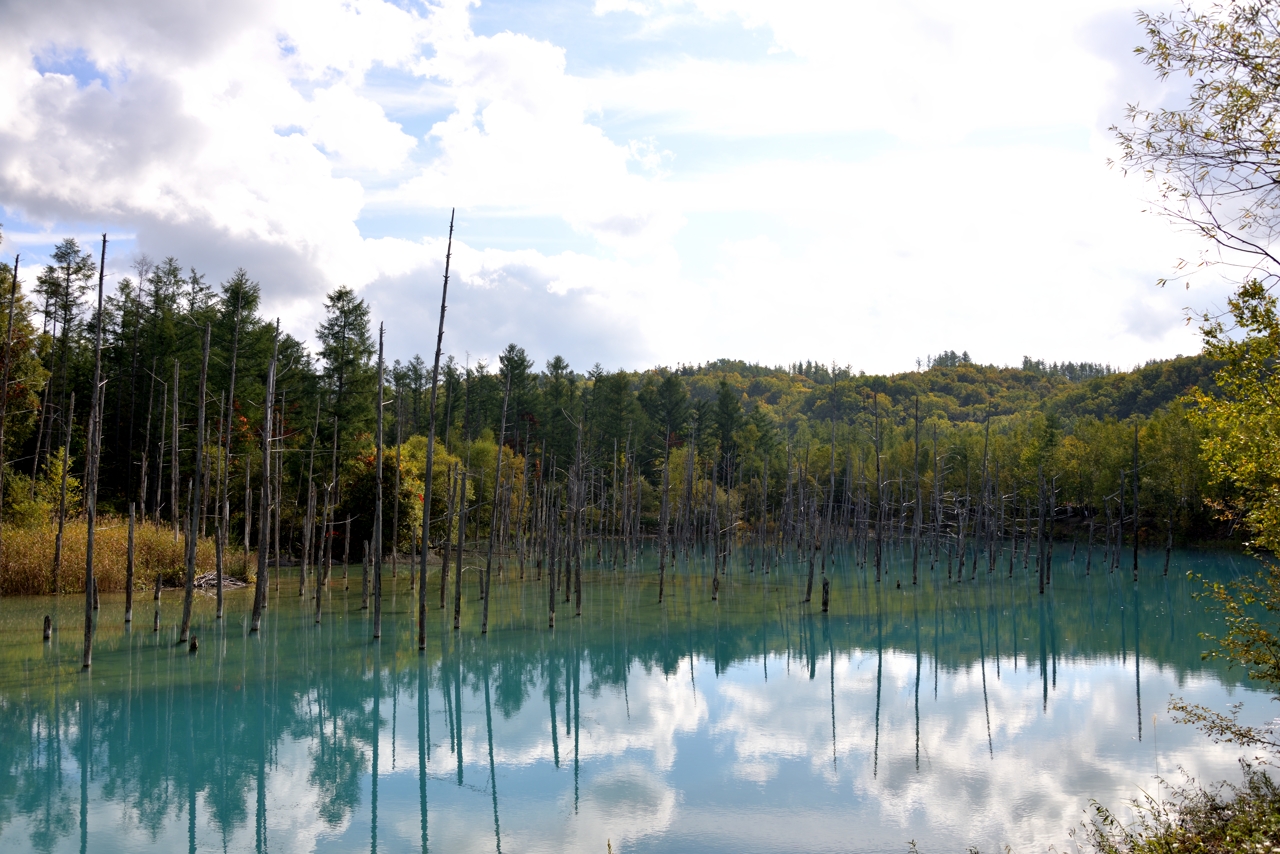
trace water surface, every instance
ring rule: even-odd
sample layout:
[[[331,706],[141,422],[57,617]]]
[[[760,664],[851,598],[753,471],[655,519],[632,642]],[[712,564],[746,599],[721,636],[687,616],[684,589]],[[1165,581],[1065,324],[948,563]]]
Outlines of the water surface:
[[[588,569],[580,618],[561,600],[554,632],[547,629],[547,585],[510,567],[495,590],[489,636],[480,636],[474,572],[465,575],[462,629],[440,610],[432,575],[427,651],[417,651],[408,578],[387,579],[383,638],[371,640],[371,613],[360,608],[359,579],[328,594],[321,625],[288,577],[272,597],[260,634],[248,633],[249,591],[229,593],[226,620],[214,621],[212,599],[197,597],[195,656],[175,642],[181,594],[164,592],[161,632],[151,631],[151,596],[138,597],[132,630],[122,624],[122,597],[103,597],[91,673],[79,668],[82,608],[79,597],[0,600],[0,851],[386,851],[633,852],[904,852],[914,839],[923,851],[1072,849],[1067,833],[1083,819],[1091,797],[1116,806],[1183,768],[1204,779],[1238,778],[1234,752],[1170,721],[1164,707],[1172,694],[1219,709],[1243,700],[1248,721],[1270,718],[1268,698],[1200,654],[1213,627],[1186,572],[1227,579],[1256,566],[1238,555],[1182,553],[1164,577],[1162,553],[1144,560],[1141,581],[1060,558],[1045,596],[1022,566],[950,581],[942,564],[911,586],[909,562],[899,555],[879,585],[845,559],[832,572],[832,612],[802,603],[805,565],[786,566],[765,576],[738,557],[713,603],[708,566],[698,559],[679,564],[661,607],[650,557],[636,570]],[[45,613],[55,616],[55,638],[42,644],[39,630]]]

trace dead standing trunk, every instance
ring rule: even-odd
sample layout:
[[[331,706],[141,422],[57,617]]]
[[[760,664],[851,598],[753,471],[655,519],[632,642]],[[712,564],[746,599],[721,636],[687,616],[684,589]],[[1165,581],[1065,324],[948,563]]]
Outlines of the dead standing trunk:
[[[281,388],[281,404],[276,423],[279,431],[277,435],[278,445],[275,454],[275,480],[272,505],[273,509],[272,520],[273,526],[276,592],[280,590],[281,567],[280,528],[283,505],[283,442],[285,431],[283,420],[286,409],[285,400],[285,391]]]
[[[226,393],[220,396],[220,411],[218,441],[218,469],[216,474],[215,503],[216,524],[215,529],[216,621],[223,618],[224,592],[224,565],[229,523],[229,512],[227,496],[225,492],[226,482],[226,471],[230,461],[229,455],[222,450],[225,434],[229,432],[228,415],[226,407]]]
[[[223,452],[225,459],[223,474],[222,537],[221,547],[223,562],[226,558],[226,552],[229,546],[230,522],[229,490],[230,476],[232,434],[230,421],[234,412],[235,389],[242,296],[238,296],[235,323],[233,329],[233,337],[225,416],[224,436],[225,446]],[[217,594],[217,619],[223,619],[223,606],[222,564],[220,561]],[[246,512],[246,563],[247,561],[247,539],[248,515]],[[248,468],[246,463],[246,488],[248,488]]]
[[[68,410],[65,419],[65,433],[63,453],[58,516],[58,529],[56,534],[53,564],[53,590],[55,594],[60,593],[60,580],[66,511],[66,504],[69,464],[69,451],[75,404],[75,394],[73,390],[70,395]]]
[[[423,518],[421,536],[422,547],[419,562],[420,584],[418,594],[418,650],[425,650],[426,642],[425,634],[426,592],[425,582],[429,547],[429,535],[436,425],[436,408],[445,314],[453,227],[453,211],[451,216],[444,274],[437,340],[432,372],[431,390],[428,417],[429,421],[425,470]],[[444,604],[444,578],[448,568],[442,565],[441,608]]]
[[[580,419],[577,426],[577,444],[575,472],[577,480],[576,499],[573,513],[575,536],[573,543],[575,616],[581,616],[582,602],[582,574],[581,553],[583,538],[583,496],[585,480],[584,476],[583,429],[582,421]]]
[[[9,302],[6,341],[3,356],[3,367],[0,376],[0,496],[4,495],[3,476],[5,461],[4,446],[9,386],[10,366],[13,337],[13,323],[16,301],[20,257],[18,253],[15,258],[12,274],[10,298]],[[2,548],[3,539],[0,535],[0,557],[3,553]]]
[[[155,372],[157,361],[153,356],[153,365],[151,371],[151,379],[149,391],[147,416],[142,453],[138,494],[138,513],[144,521],[147,515],[146,500],[151,425],[154,403]]]
[[[172,438],[171,442],[170,483],[171,520],[174,542],[178,542],[180,507],[179,493],[180,487],[179,456],[179,443],[178,439],[179,423],[179,361],[174,359],[174,378],[172,390]]]
[[[383,415],[384,399],[384,326],[380,323],[379,332],[379,346],[377,370],[377,397],[375,453],[375,495],[373,537],[373,576],[374,610],[373,638],[378,639],[381,635],[382,592],[381,588],[383,540],[383,470],[384,420]]]
[[[460,627],[461,597],[461,586],[465,537],[467,522],[467,500],[466,491],[468,472],[464,467],[461,474],[458,501],[458,538],[454,584],[454,600],[453,627],[457,631]]]
[[[667,421],[664,439],[664,452],[662,494],[660,518],[660,549],[658,603],[662,604],[664,599],[666,566],[669,544],[669,478],[671,423]],[[690,448],[689,453],[694,453]]]
[[[362,574],[362,589],[361,610],[367,610],[369,606],[370,590],[370,571],[369,548],[369,540],[364,540],[363,545]]]
[[[402,418],[403,413],[398,390],[397,394],[395,474],[393,489],[393,520],[390,545],[391,569],[393,581],[397,576],[398,566],[398,542],[400,507],[401,473]],[[411,591],[415,583],[410,569]],[[412,542],[410,552],[412,557]]]
[[[198,519],[202,505],[201,498],[202,477],[201,472],[204,460],[205,423],[206,409],[205,404],[207,375],[210,346],[211,326],[206,324],[203,341],[202,364],[197,395],[197,433],[195,451],[195,475],[192,479],[191,512],[188,521],[189,535],[186,552],[186,577],[183,613],[180,631],[179,643],[188,642],[191,619],[199,528]]]
[[[1133,454],[1133,524],[1132,528],[1133,550],[1133,559],[1132,570],[1134,583],[1138,581],[1139,568],[1138,563],[1139,490],[1140,482],[1138,464],[1138,452],[1139,428],[1135,420],[1134,429]]]
[[[258,547],[258,565],[250,631],[255,633],[260,629],[261,616],[268,590],[268,561],[269,543],[267,519],[269,510],[270,488],[269,484],[271,440],[273,420],[272,405],[274,400],[276,376],[276,366],[279,348],[279,321],[277,321],[273,342],[273,353],[269,363],[266,390],[264,397],[264,413],[262,433],[262,483],[259,502],[260,529]]]
[[[102,313],[107,237],[105,232],[102,237],[101,262],[99,266],[98,307],[95,337],[95,356],[88,438],[85,491],[84,490],[87,528],[85,583],[85,614],[82,668],[91,668],[92,656],[94,595],[95,591],[94,562],[94,546],[98,476],[98,454],[100,435],[99,414],[102,404],[101,382],[103,325],[101,321]]]
[[[439,607],[443,611],[446,605],[447,587],[449,572],[450,547],[452,538],[452,527],[455,511],[458,473],[456,464],[448,469],[447,476],[447,504],[444,522],[445,533],[443,537],[440,582]],[[420,635],[420,644],[424,641]]]
[[[135,506],[131,501],[129,508],[126,575],[124,623],[131,623],[132,619],[135,569]]]
[[[484,579],[481,630],[481,634],[487,634],[495,531],[499,520],[498,506],[499,502],[502,466],[503,447],[511,381],[511,366],[508,367],[501,419],[501,426],[497,444],[495,466],[495,478],[492,505],[491,521]]]
[[[300,597],[305,595],[308,562],[312,557],[317,499],[314,483],[314,466],[320,414],[320,400],[318,396],[311,451],[309,457],[307,481],[307,506],[303,531],[303,545],[300,563],[299,592]],[[320,571],[317,560],[316,576],[318,585]]]

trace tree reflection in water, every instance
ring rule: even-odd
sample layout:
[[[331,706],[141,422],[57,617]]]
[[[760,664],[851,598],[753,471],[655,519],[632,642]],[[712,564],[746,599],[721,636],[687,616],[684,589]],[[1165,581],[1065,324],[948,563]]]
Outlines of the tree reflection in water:
[[[1058,841],[1090,797],[1125,796],[1150,783],[1152,747],[1142,741],[1141,690],[1213,700],[1248,686],[1200,658],[1199,633],[1210,628],[1184,571],[1231,574],[1227,559],[1185,555],[1170,576],[1145,572],[1138,584],[1062,561],[1042,598],[1032,576],[991,574],[957,584],[926,568],[912,590],[877,584],[836,560],[830,615],[802,605],[803,564],[774,566],[767,578],[731,561],[715,602],[710,602],[710,572],[696,561],[668,576],[666,605],[657,606],[653,573],[621,570],[584,578],[584,614],[547,631],[536,580],[495,579],[488,637],[479,636],[471,595],[456,633],[449,613],[432,612],[426,652],[417,651],[414,597],[390,595],[381,640],[372,642],[358,600],[335,588],[317,625],[307,599],[273,597],[260,634],[247,633],[248,593],[229,593],[225,620],[213,620],[213,600],[197,603],[198,655],[176,645],[176,627],[135,634],[100,617],[92,674],[82,674],[76,644],[41,643],[34,628],[57,605],[51,599],[5,599],[0,611],[0,850],[336,850],[369,846],[371,850],[562,850],[642,850],[648,841],[698,837],[708,850],[790,850],[822,843],[777,836],[766,817],[813,809],[829,832],[891,843],[932,838],[935,846]],[[1161,728],[1160,765],[1210,768],[1231,758],[1192,734]],[[1002,803],[1014,785],[1025,795],[1016,811]],[[417,764],[386,762],[399,749],[417,756]],[[397,728],[401,709],[417,726]],[[920,683],[933,670],[932,698]],[[100,615],[117,613],[108,596]],[[1059,773],[1069,755],[1074,775]]]

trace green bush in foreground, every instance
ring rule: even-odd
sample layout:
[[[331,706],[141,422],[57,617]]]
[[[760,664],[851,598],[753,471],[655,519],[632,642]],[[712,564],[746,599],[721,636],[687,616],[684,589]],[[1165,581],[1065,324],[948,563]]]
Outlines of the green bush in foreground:
[[[1139,816],[1132,824],[1125,825],[1109,809],[1094,801],[1094,821],[1086,828],[1089,841],[1097,851],[1107,854],[1208,854],[1280,851],[1280,789],[1267,773],[1243,761],[1244,780],[1241,786],[1221,783],[1207,789],[1190,779],[1185,786],[1174,788],[1168,799],[1148,797],[1133,804]]]

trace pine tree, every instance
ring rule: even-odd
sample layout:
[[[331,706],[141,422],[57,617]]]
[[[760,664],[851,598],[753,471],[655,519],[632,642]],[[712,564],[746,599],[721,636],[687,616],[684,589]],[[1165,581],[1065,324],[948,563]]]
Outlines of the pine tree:
[[[339,426],[338,453],[341,458],[343,448],[349,446],[351,437],[371,430],[374,418],[372,397],[376,380],[372,362],[374,351],[369,322],[369,308],[350,288],[340,287],[329,293],[326,302],[326,318],[316,331],[321,347],[319,355],[323,363],[320,379],[321,384],[329,399],[328,420],[336,418]]]

